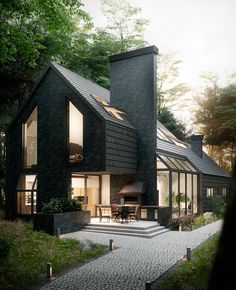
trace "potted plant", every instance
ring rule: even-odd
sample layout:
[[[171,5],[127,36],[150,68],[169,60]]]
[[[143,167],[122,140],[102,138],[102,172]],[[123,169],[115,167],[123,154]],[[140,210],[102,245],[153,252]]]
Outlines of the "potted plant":
[[[185,208],[185,194],[183,193],[179,193],[176,197],[176,201],[179,205],[180,203],[180,208]],[[187,201],[190,201],[189,197],[187,195]]]
[[[64,198],[53,198],[47,202],[43,204],[42,212],[34,214],[33,219],[34,226],[34,230],[43,231],[51,235],[57,235],[80,230],[89,223],[91,218],[90,211],[86,211],[82,210],[82,204],[80,201],[72,199],[71,200]]]

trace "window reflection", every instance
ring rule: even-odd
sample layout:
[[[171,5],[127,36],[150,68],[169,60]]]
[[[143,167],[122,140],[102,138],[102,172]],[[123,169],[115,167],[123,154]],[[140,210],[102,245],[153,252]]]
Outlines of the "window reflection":
[[[77,108],[70,102],[69,103],[69,162],[72,163],[78,163],[82,161],[83,159],[83,116]]]
[[[27,120],[24,125],[24,166],[27,167],[31,167],[37,164],[37,107],[36,107]]]

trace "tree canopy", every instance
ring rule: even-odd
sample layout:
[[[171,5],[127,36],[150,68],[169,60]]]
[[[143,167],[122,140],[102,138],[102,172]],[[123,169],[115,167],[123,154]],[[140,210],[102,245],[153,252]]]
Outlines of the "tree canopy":
[[[179,65],[183,62],[177,59],[174,53],[169,54],[160,54],[158,57],[157,85],[157,108],[159,115],[164,110],[173,106],[177,107],[181,102],[183,100],[183,96],[190,90],[186,83],[179,82],[178,78],[179,76]]]
[[[127,51],[131,49],[145,46],[146,42],[144,39],[144,32],[146,27],[149,22],[147,19],[141,18],[138,16],[141,11],[141,8],[131,6],[126,0],[101,0],[102,6],[102,11],[106,18],[108,24],[105,30],[110,33],[116,38],[118,49],[121,52]]]
[[[28,0],[24,1],[13,0],[9,1],[1,1],[0,6],[0,62],[1,94],[1,104],[7,104],[16,102],[20,105],[34,82],[34,75],[38,73],[49,60],[56,60],[66,53],[71,44],[74,31],[79,28],[86,29],[90,24],[90,19],[87,13],[82,10],[82,4],[80,0],[46,0],[42,1],[36,0]]]
[[[236,83],[232,83],[224,87],[220,87],[217,83],[217,78],[208,75],[208,84],[203,92],[202,97],[198,98],[198,104],[199,108],[196,112],[196,123],[198,124],[201,131],[204,135],[205,143],[210,148],[209,152],[213,158],[217,159],[222,166],[229,170],[232,168],[236,152],[236,123],[235,119],[236,113]]]
[[[158,116],[158,120],[173,134],[180,140],[183,141],[187,141],[188,137],[188,132],[187,132],[184,124],[176,119],[173,113],[167,108],[163,108],[159,115]]]

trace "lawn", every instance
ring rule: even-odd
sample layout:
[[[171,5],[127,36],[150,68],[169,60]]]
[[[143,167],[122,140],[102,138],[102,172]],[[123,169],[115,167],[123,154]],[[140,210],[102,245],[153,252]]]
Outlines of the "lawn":
[[[46,266],[47,262],[51,262],[53,266],[53,274],[55,275],[60,273],[71,267],[79,265],[106,252],[107,248],[106,246],[98,245],[93,245],[90,251],[86,252],[79,251],[79,242],[75,240],[65,239],[59,239],[43,233],[35,232],[32,229],[32,224],[19,221],[12,222],[3,220],[0,220],[0,239],[7,240],[10,247],[10,252],[8,258],[1,258],[1,243],[0,246],[0,289],[5,289],[24,290],[28,289],[32,286],[39,284],[44,280],[45,283],[46,271]]]
[[[207,289],[208,282],[211,269],[214,259],[218,243],[219,237],[218,233],[208,240],[201,245],[192,255],[192,260],[183,262],[181,265],[177,265],[174,269],[171,270],[158,281],[156,290],[203,290]]]

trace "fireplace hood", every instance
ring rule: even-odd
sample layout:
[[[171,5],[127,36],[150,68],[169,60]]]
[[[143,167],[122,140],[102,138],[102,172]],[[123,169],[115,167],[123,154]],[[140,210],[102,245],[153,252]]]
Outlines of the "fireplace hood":
[[[144,194],[145,192],[145,190],[143,182],[133,182],[135,183],[128,184],[123,187],[118,193],[122,195],[135,195]]]

